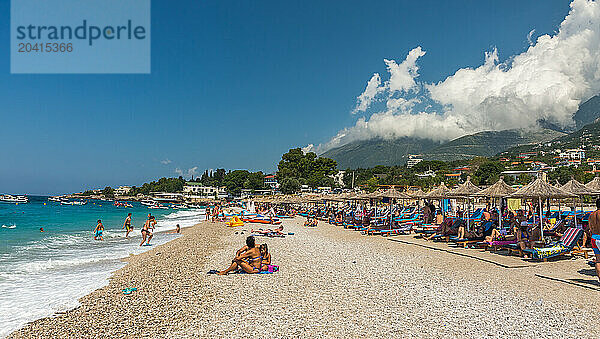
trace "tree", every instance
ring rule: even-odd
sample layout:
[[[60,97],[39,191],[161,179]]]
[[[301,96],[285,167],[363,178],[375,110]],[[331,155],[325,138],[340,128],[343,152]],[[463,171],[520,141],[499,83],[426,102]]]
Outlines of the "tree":
[[[374,192],[377,188],[379,183],[377,177],[371,177],[371,178],[367,180],[366,184],[369,191],[370,192]]]
[[[280,185],[280,189],[282,193],[287,194],[293,194],[299,192],[300,190],[301,184],[300,186],[300,181],[294,178],[286,178],[281,181]]]
[[[114,196],[114,191],[111,187],[107,186],[102,190],[102,194],[106,197],[109,198],[113,198]]]
[[[504,165],[499,162],[493,161],[488,161],[481,164],[474,174],[474,180],[477,184],[482,185],[490,185],[494,183],[499,179],[501,172],[505,170]]]
[[[277,178],[281,183],[286,179],[297,179],[299,183],[304,183],[314,188],[315,187],[327,185],[332,186],[334,181],[329,177],[337,172],[337,164],[335,160],[318,156],[312,152],[305,153],[299,148],[295,148],[282,155],[282,158],[278,165]]]

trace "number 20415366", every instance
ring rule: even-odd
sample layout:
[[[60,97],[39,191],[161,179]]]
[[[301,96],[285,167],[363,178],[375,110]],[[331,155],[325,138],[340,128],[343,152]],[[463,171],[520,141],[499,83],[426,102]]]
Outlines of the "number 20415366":
[[[18,52],[21,53],[69,53],[73,51],[72,43],[18,43]]]

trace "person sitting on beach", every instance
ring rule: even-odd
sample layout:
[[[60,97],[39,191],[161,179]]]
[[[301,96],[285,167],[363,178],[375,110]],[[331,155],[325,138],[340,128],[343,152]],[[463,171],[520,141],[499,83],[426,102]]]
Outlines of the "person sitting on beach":
[[[129,233],[134,229],[131,227],[131,223],[132,213],[128,213],[128,214],[124,222],[123,229],[126,229],[126,238],[128,238]]]
[[[94,240],[98,240],[103,241],[103,235],[104,227],[100,219],[97,221],[97,225],[94,230],[95,234],[94,235]]]
[[[265,242],[265,244],[260,244],[259,249],[262,259],[261,260],[261,271],[268,271],[268,267],[271,263],[271,255],[268,250],[268,246]]]
[[[180,226],[178,223],[176,226],[176,229],[172,231],[168,232],[165,233],[167,234],[179,234],[181,230]]]
[[[477,224],[479,225],[474,225],[474,227],[470,231],[466,229],[466,225],[461,225],[458,230],[458,235],[456,236],[460,239],[474,239],[483,238],[484,236],[484,229],[482,223]]]
[[[260,251],[255,245],[255,238],[252,236],[248,236],[246,240],[246,245],[237,251],[235,257],[232,261],[230,267],[225,270],[216,273],[220,275],[225,275],[239,268],[240,268],[245,272],[251,274],[260,272],[261,268],[261,264],[262,258]]]

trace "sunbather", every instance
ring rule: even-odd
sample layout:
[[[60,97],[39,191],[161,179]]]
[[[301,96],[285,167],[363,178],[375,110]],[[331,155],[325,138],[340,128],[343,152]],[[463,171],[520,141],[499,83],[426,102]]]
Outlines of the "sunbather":
[[[269,229],[263,230],[264,229],[255,230],[251,230],[252,233],[259,234],[267,236],[284,236],[283,230],[284,228],[282,224],[281,226],[280,226],[274,230],[273,229]]]
[[[241,268],[244,272],[252,274],[260,272],[261,268],[261,263],[262,257],[259,249],[255,245],[255,240],[253,236],[249,236],[246,240],[246,245],[237,251],[235,257],[232,261],[230,267],[225,270],[216,273],[220,275],[225,275],[239,268]]]
[[[271,254],[269,253],[267,244],[261,244],[259,247],[260,252],[262,257],[261,266],[261,271],[267,271],[268,269],[268,265],[272,264],[271,263]]]
[[[472,239],[483,238],[484,236],[484,230],[481,224],[480,225],[476,225],[471,231],[467,230],[465,225],[461,225],[458,230],[458,239]]]

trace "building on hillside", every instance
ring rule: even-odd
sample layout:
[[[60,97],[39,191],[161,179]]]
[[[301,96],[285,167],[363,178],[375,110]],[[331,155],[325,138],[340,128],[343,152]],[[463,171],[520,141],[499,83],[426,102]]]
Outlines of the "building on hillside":
[[[333,179],[335,184],[339,187],[345,187],[345,185],[343,179],[346,172],[347,171],[338,171],[336,174],[329,176]]]
[[[529,175],[537,177],[541,173],[540,171],[528,170],[511,170],[507,171],[504,171],[500,173],[505,176],[510,176],[516,179],[518,176],[522,174]]]
[[[269,187],[271,189],[278,189],[279,187],[279,185],[276,179],[276,175],[272,174],[271,174],[264,176],[264,180],[263,182],[265,187]]]
[[[424,160],[419,156],[421,155],[409,155],[409,157],[407,161],[407,168],[411,168],[422,161]]]
[[[435,177],[436,175],[436,173],[430,169],[429,170],[419,174],[415,174],[418,178]]]
[[[307,185],[301,185],[300,191],[303,192],[310,192],[312,191],[310,187]]]
[[[537,156],[538,153],[536,152],[524,152],[519,154],[518,158],[525,159],[527,159],[534,156]]]
[[[132,189],[132,187],[128,186],[119,186],[118,188],[114,189],[114,194],[118,196],[123,196],[129,194],[129,193]]]
[[[227,192],[225,187],[218,187],[204,186],[198,182],[186,182],[183,188],[183,195],[190,198],[227,198],[228,196]]]
[[[558,155],[561,159],[570,160],[581,160],[585,159],[585,150],[581,149],[568,149]]]

